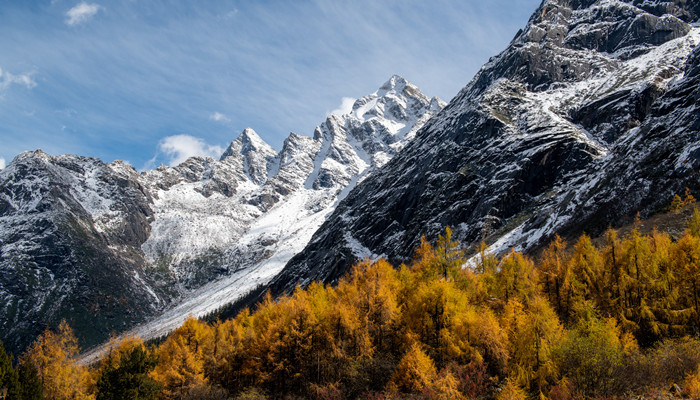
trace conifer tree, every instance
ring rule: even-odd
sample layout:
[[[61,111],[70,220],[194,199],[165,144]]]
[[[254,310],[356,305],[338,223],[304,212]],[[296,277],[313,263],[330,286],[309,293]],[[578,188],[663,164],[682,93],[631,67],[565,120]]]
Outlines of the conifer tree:
[[[414,342],[399,363],[392,379],[392,381],[398,388],[407,393],[419,393],[434,382],[437,376],[437,371],[432,359],[421,350],[419,343]]]
[[[157,360],[154,354],[146,349],[140,340],[133,340],[122,344],[103,361],[103,366],[97,384],[97,400],[121,400],[154,399],[160,390],[160,385],[147,375],[155,368]]]
[[[564,286],[568,276],[568,265],[565,253],[566,244],[559,235],[555,235],[554,239],[544,251],[538,265],[541,273],[541,278],[544,284],[544,291],[547,295],[550,302],[554,305],[556,310],[559,315],[565,315],[565,305],[563,299]]]
[[[453,230],[448,226],[446,226],[444,235],[439,235],[436,245],[436,249],[437,261],[440,272],[444,279],[454,279],[464,262],[464,252],[459,247],[459,242],[453,240],[452,237]]]
[[[66,399],[79,400],[84,400],[94,399],[94,382],[87,367],[78,364],[75,360],[79,350],[76,338],[72,330],[64,320],[55,332],[47,329],[30,347],[22,358],[22,363],[29,363],[35,368],[42,385],[44,395],[48,398],[58,400]]]
[[[12,357],[6,353],[3,342],[0,340],[0,398],[15,398],[17,395],[19,385],[17,371],[13,368]]]
[[[150,378],[159,383],[163,388],[162,397],[169,399],[181,398],[192,390],[207,385],[207,380],[204,374],[202,351],[210,333],[204,324],[190,317],[183,325],[174,332],[158,349],[158,364],[150,374]]]
[[[19,382],[17,399],[26,400],[43,400],[44,398],[42,384],[35,366],[27,361],[19,364],[17,371],[18,373],[18,384]]]

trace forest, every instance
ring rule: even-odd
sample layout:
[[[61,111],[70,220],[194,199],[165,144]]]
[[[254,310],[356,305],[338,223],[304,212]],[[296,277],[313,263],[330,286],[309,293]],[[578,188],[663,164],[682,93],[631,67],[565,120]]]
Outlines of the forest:
[[[636,227],[623,236],[611,228],[595,241],[585,234],[569,244],[558,236],[537,256],[529,257],[514,251],[499,258],[488,253],[483,242],[468,258],[449,227],[432,244],[424,237],[411,263],[395,266],[381,259],[360,261],[335,287],[316,283],[275,300],[269,296],[253,310],[245,310],[232,319],[208,323],[191,318],[162,342],[146,344],[137,338],[114,339],[107,354],[96,365],[86,366],[75,361],[79,351],[75,334],[65,322],[56,329],[45,331],[24,354],[14,359],[0,347],[0,399],[368,399],[549,399],[553,400],[651,398],[700,398],[700,210],[695,209],[684,232],[676,238],[656,229],[645,235]],[[684,202],[672,207],[695,207]]]

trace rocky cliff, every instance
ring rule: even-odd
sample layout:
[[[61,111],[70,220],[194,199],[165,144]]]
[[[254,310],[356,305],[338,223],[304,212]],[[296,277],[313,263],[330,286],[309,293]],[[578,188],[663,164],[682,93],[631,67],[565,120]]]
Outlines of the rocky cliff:
[[[542,3],[504,52],[492,58],[460,93],[417,133],[417,137],[398,155],[349,194],[323,224],[304,251],[292,259],[270,286],[276,294],[313,280],[335,282],[357,258],[383,256],[396,263],[409,260],[422,234],[434,239],[448,224],[454,228],[455,238],[467,244],[486,240],[492,252],[502,253],[511,248],[532,251],[556,234],[567,236],[586,231],[592,234],[632,219],[637,213],[646,216],[666,207],[674,194],[688,187],[697,194],[700,189],[697,172],[700,141],[698,118],[698,58],[700,3],[687,1],[548,0]]]

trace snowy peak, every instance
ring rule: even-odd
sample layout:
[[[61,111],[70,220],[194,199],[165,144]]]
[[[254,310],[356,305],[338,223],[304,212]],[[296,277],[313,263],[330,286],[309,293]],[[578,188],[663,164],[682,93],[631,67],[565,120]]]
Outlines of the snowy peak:
[[[406,87],[410,85],[415,86],[410,83],[404,78],[398,75],[394,75],[382,85],[377,93],[381,97],[387,93],[392,91],[397,93],[403,92]]]
[[[244,129],[238,137],[233,141],[222,155],[220,160],[224,160],[226,158],[237,154],[244,155],[250,152],[258,152],[269,155],[271,154],[276,155],[276,151],[260,137],[253,129],[248,127]]]
[[[352,111],[349,116],[359,120],[368,120],[374,118],[386,118],[391,120],[406,121],[423,112],[425,106],[430,104],[430,99],[421,92],[419,88],[401,76],[394,75],[375,92],[367,96],[358,99],[353,105]]]
[[[225,161],[230,158],[241,159],[243,170],[250,180],[256,184],[260,184],[264,183],[270,174],[275,168],[277,153],[273,148],[262,139],[258,135],[252,128],[246,128],[229,146],[222,156],[220,160]]]
[[[422,127],[430,118],[442,109],[445,103],[436,98],[431,99],[426,96],[413,84],[395,74],[375,92],[356,100],[351,112],[344,115],[330,115],[325,122],[315,129],[314,138],[322,143],[321,148],[314,161],[315,169],[306,181],[306,186],[318,189],[343,188],[364,178],[366,172],[384,165],[414,137],[416,131]]]

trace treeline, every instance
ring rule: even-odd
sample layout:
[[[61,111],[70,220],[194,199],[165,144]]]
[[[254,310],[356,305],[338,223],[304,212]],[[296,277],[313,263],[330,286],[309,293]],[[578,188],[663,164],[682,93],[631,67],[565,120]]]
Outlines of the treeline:
[[[683,235],[675,241],[668,234],[655,231],[643,236],[636,228],[623,237],[609,229],[597,245],[585,234],[570,246],[558,237],[534,260],[514,251],[500,258],[489,255],[484,244],[468,260],[448,227],[433,246],[424,239],[410,265],[392,266],[384,260],[359,262],[334,288],[315,283],[277,300],[268,297],[252,312],[245,310],[231,320],[208,323],[190,319],[159,345],[147,346],[134,337],[115,344],[95,367],[76,365],[77,344],[69,327],[63,323],[56,332],[46,331],[20,359],[16,370],[0,350],[0,386],[11,399],[296,399],[538,399],[623,398],[638,395],[700,398],[700,211],[696,210]]]

